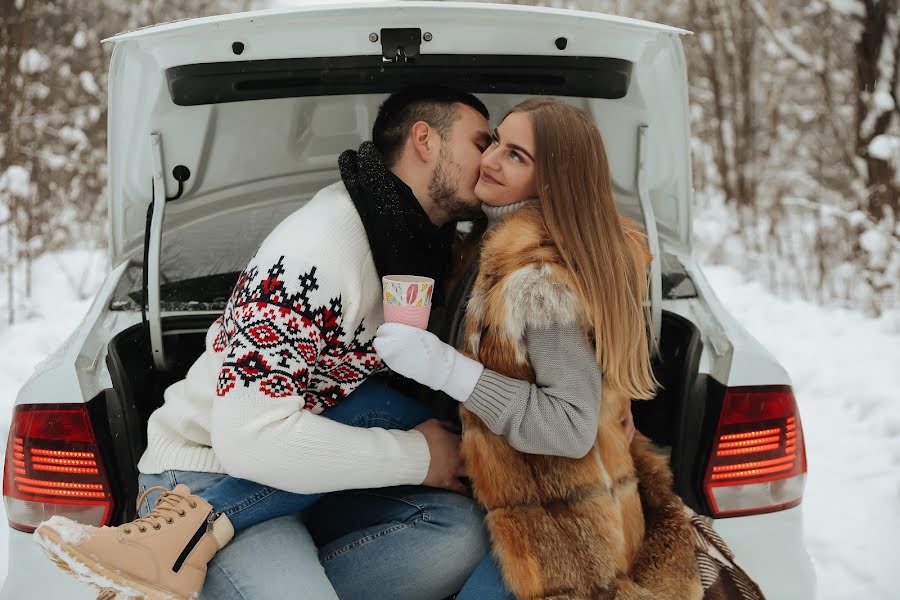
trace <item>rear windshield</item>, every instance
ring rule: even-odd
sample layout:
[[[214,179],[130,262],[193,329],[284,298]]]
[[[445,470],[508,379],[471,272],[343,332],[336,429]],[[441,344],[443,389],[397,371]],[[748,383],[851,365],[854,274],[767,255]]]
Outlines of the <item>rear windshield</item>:
[[[270,205],[216,215],[164,234],[160,274],[160,288],[161,310],[184,311],[222,310],[239,276],[265,238],[277,224],[305,203],[306,198],[297,198],[274,206]],[[143,257],[138,255],[131,259],[113,295],[110,305],[111,310],[141,310],[142,267]]]
[[[160,286],[161,299],[160,304],[163,311],[222,311],[241,271],[234,271],[225,273],[205,275],[165,283]],[[141,289],[142,265],[138,262],[130,262],[117,288],[110,306],[111,310],[139,311],[141,307]]]
[[[222,224],[218,221],[215,229],[196,224],[170,239],[168,249],[174,249],[171,255],[164,257],[161,272],[160,303],[162,311],[223,311],[239,276],[266,235],[276,223],[264,231],[249,234],[246,230],[229,240],[229,244],[223,248],[219,242],[221,237],[213,234]],[[110,306],[112,310],[139,311],[141,307],[142,262],[136,259],[130,261],[114,293]],[[697,296],[696,288],[683,266],[673,254],[662,253],[662,294],[665,299],[688,298]],[[471,230],[472,222],[460,222],[457,229],[463,234]],[[234,215],[221,217],[225,219],[235,219]],[[210,245],[205,248],[202,243],[205,239]],[[277,215],[282,211],[273,211]]]

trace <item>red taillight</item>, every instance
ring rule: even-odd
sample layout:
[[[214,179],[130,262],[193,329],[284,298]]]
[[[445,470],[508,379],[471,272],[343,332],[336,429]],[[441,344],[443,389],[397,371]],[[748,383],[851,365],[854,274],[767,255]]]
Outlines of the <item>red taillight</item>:
[[[789,386],[731,387],[726,392],[712,450],[704,479],[704,490],[714,517],[725,517],[770,512],[797,506],[802,498],[807,468],[802,430],[794,396]]]
[[[55,515],[62,515],[84,523],[98,526],[107,524],[112,514],[113,499],[88,414],[86,405],[65,404],[61,405],[20,405],[15,407],[8,440],[3,488],[8,520],[12,528],[30,532],[41,522]]]

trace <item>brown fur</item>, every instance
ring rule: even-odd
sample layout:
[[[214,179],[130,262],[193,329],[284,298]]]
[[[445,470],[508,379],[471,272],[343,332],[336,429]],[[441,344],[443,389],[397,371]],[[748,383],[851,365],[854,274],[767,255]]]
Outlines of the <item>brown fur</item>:
[[[476,498],[488,510],[487,523],[505,582],[519,600],[558,598],[577,599],[601,598],[679,600],[702,597],[690,535],[680,500],[671,490],[671,475],[664,459],[657,457],[644,437],[637,433],[630,447],[620,422],[631,400],[604,383],[598,435],[590,453],[579,459],[520,453],[502,437],[491,432],[476,415],[462,407],[463,450]],[[585,324],[572,280],[552,242],[536,206],[528,206],[507,217],[486,235],[481,257],[481,266],[467,310],[466,350],[489,368],[507,376],[535,382],[524,344],[525,325],[556,322]],[[633,222],[624,223],[635,266],[643,274],[649,255],[639,229]]]

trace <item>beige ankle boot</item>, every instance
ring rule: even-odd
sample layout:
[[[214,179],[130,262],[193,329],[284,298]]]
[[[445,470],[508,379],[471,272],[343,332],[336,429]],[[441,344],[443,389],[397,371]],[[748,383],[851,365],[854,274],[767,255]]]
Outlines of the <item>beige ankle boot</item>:
[[[91,527],[57,516],[41,524],[34,533],[34,539],[46,554],[62,569],[109,594],[109,590],[125,597],[139,597],[154,600],[196,598],[204,583],[208,562],[234,535],[233,528],[226,515],[217,515],[210,504],[198,496],[193,496],[185,485],[178,485],[171,491],[159,486],[149,488],[138,501],[139,508],[150,491],[163,491],[151,515],[117,527]]]

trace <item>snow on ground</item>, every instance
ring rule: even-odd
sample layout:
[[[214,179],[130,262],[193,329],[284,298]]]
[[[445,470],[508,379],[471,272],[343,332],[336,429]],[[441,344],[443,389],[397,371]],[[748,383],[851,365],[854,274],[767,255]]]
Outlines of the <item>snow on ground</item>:
[[[34,370],[35,366],[59,346],[74,329],[87,311],[94,293],[102,282],[106,268],[105,253],[94,250],[73,250],[44,256],[34,264],[33,298],[26,303],[16,303],[16,325],[8,326],[6,273],[0,283],[0,355],[5,358],[0,363],[0,447],[4,457],[12,408],[18,390]],[[5,505],[0,503],[0,583],[5,579],[7,571],[7,535]]]
[[[803,302],[775,298],[757,283],[745,281],[739,272],[729,267],[709,267],[705,272],[726,307],[782,362],[792,376],[806,435],[809,475],[804,504],[807,543],[817,567],[822,600],[835,600],[855,597],[882,600],[893,597],[890,579],[900,551],[900,376],[900,314],[873,320],[851,311],[823,308]],[[0,324],[0,356],[15,356],[17,360],[0,362],[0,431],[6,431],[15,394],[36,364],[64,340],[85,313],[91,300],[79,298],[75,288],[80,286],[89,296],[98,286],[103,274],[103,260],[99,252],[73,251],[45,257],[35,266],[35,299],[28,320],[10,327]],[[6,527],[0,527],[0,581],[6,574]],[[60,275],[63,269],[72,274],[67,278]],[[5,517],[0,505],[0,523]],[[0,316],[5,315],[0,300]]]
[[[745,281],[740,272],[728,267],[708,267],[703,270],[725,306],[783,364],[791,376],[805,434],[809,473],[803,502],[807,544],[816,566],[822,600],[854,598],[896,599],[896,585],[892,580],[900,553],[900,364],[900,317],[896,313],[872,320],[852,311],[822,308],[805,302],[776,299],[757,283]]]

